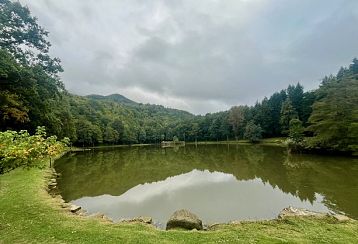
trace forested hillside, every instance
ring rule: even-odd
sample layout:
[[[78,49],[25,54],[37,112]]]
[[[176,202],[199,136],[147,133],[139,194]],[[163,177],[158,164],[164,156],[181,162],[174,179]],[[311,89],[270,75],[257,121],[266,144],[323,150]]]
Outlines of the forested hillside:
[[[48,55],[50,44],[47,40],[48,33],[38,24],[36,18],[32,17],[28,9],[17,2],[2,0],[0,4],[0,87],[0,127],[2,131],[9,129],[16,130],[26,129],[32,132],[39,126],[46,126],[48,133],[62,138],[69,137],[73,143],[78,145],[154,143],[164,140],[172,140],[174,136],[186,141],[205,140],[230,140],[246,138],[254,141],[268,137],[290,136],[298,142],[302,141],[303,136],[310,137],[306,144],[312,148],[321,148],[334,150],[357,151],[358,125],[358,60],[356,59],[346,68],[341,68],[336,76],[331,75],[323,79],[320,87],[314,91],[305,91],[299,83],[277,92],[252,106],[241,105],[233,107],[227,111],[197,116],[184,111],[166,108],[160,105],[140,104],[118,94],[108,96],[92,95],[84,97],[68,94],[58,74],[63,71],[58,58],[53,58]]]

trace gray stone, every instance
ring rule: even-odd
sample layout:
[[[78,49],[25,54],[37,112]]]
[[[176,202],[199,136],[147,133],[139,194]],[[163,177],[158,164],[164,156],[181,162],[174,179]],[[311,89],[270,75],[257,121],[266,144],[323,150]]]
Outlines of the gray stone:
[[[96,214],[86,215],[91,218],[95,218],[99,219],[103,221],[109,222],[113,222],[112,219],[108,218],[107,216],[102,213],[94,213]]]
[[[311,216],[322,218],[327,216],[328,215],[324,213],[314,212],[306,209],[300,208],[296,208],[289,206],[291,207],[285,208],[279,213],[278,218],[281,219],[288,217],[301,216],[308,216],[313,217]]]
[[[148,224],[152,224],[153,220],[152,222],[152,217],[144,216],[139,216],[141,217],[137,217],[133,219],[132,220],[136,222],[142,222]]]
[[[239,225],[242,223],[238,220],[232,220],[234,221],[230,221],[229,224],[234,225]]]
[[[74,213],[78,212],[81,208],[80,206],[72,205],[71,204],[70,210],[73,214]]]
[[[141,223],[152,224],[153,220],[152,221],[152,217],[144,216],[139,216],[141,217],[137,217],[129,219],[122,219],[118,222],[127,223],[139,222]]]
[[[348,217],[344,215],[339,214],[335,214],[334,216],[333,214],[333,218],[334,218],[339,222],[344,222],[352,220]]]
[[[190,230],[194,229],[201,230],[203,229],[202,222],[196,215],[188,211],[188,210],[183,209],[181,210],[175,211],[168,221],[166,227],[167,230],[175,228],[181,228]]]

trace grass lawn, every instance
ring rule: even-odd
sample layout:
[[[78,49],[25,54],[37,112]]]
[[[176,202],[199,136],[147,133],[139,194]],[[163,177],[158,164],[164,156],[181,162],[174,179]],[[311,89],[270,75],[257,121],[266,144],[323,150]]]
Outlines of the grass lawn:
[[[46,178],[49,174],[49,170],[31,169],[17,169],[9,173],[0,176],[0,243],[240,243],[254,243],[258,242],[267,243],[345,243],[358,243],[358,222],[354,221],[340,223],[329,217],[322,219],[296,217],[280,220],[242,223],[238,225],[219,225],[212,231],[168,231],[158,230],[153,227],[142,224],[113,224],[99,220],[70,214],[65,209],[61,208],[59,203],[46,192]]]

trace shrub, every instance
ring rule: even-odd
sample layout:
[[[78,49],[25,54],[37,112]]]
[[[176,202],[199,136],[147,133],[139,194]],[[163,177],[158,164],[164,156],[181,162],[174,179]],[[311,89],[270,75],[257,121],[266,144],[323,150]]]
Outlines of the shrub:
[[[52,157],[57,154],[63,152],[66,148],[69,141],[68,137],[59,142],[56,136],[46,137],[46,132],[44,127],[38,127],[34,135],[30,135],[25,129],[18,132],[14,131],[10,131],[0,132],[0,173],[4,173],[9,171],[18,167],[43,167],[45,166],[43,158]]]

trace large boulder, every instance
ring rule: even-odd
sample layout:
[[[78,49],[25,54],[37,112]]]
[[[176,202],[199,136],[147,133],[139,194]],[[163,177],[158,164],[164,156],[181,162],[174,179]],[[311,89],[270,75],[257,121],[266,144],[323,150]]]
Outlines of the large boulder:
[[[202,222],[196,215],[188,211],[188,210],[183,209],[181,210],[175,211],[168,221],[166,227],[167,230],[175,228],[181,228],[190,230],[194,229],[201,230],[203,229]]]

